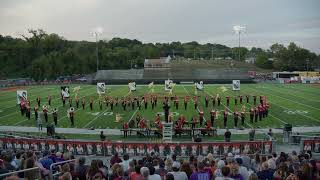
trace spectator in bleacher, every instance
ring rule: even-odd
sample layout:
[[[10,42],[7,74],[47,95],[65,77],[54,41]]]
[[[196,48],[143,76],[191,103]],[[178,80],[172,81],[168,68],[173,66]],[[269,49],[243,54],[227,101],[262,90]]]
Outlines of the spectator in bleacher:
[[[170,173],[174,175],[174,179],[177,180],[188,180],[188,177],[186,173],[182,171],[179,171],[180,167],[180,163],[175,161],[172,166],[172,171],[168,173]]]
[[[154,156],[154,160],[153,158],[152,164],[155,169],[155,170],[159,169],[159,162],[156,156],[155,158]]]
[[[161,179],[163,180],[165,176],[168,172],[165,168],[165,164],[163,160],[160,160],[159,165],[159,169],[156,169],[155,173],[159,175],[160,175]]]
[[[249,180],[258,180],[258,176],[254,173],[251,173],[248,179]]]
[[[113,168],[112,173],[113,173],[111,177],[108,179],[113,180],[122,180],[124,176],[124,171],[121,165],[120,165],[116,163],[117,164],[114,164],[115,167]]]
[[[108,168],[105,166],[104,165],[102,160],[100,159],[96,160],[98,161],[98,166],[100,171],[102,172],[104,177],[107,177],[108,173]]]
[[[268,160],[267,160],[269,168],[273,170],[276,170],[276,162],[274,158],[273,160],[273,156],[269,155],[271,156],[268,156]]]
[[[110,167],[111,167],[116,163],[121,163],[122,161],[119,157],[117,151],[111,159],[110,162]]]
[[[86,159],[84,157],[80,157],[77,162],[77,164],[75,168],[75,172],[76,176],[79,180],[86,180],[86,173],[88,169],[88,166],[86,165],[85,164]]]
[[[257,153],[256,152],[254,159],[251,160],[251,167],[252,167],[254,172],[258,172],[261,168],[261,162],[260,155]]]
[[[4,162],[1,158],[0,161],[0,174],[4,174],[9,172],[9,170],[5,168],[4,163]],[[0,179],[2,179],[1,177]]]
[[[235,180],[232,178],[228,177],[230,173],[230,168],[227,166],[223,166],[221,169],[221,176],[215,178],[215,180]]]
[[[142,180],[148,180],[150,173],[148,168],[147,167],[143,167],[140,169],[141,177],[142,175]]]
[[[263,162],[262,164],[261,171],[259,171],[258,170],[257,175],[260,180],[272,180],[273,178],[273,174],[274,172],[270,169],[269,168],[268,164],[267,162]]]
[[[129,159],[129,155],[128,154],[124,154],[123,157],[123,161],[119,164],[122,166],[124,171],[127,171],[129,168],[129,164],[130,160]]]
[[[40,171],[39,169],[35,169],[33,170],[25,171],[24,174],[24,179],[27,180],[32,180],[39,179],[41,178]],[[37,167],[35,164],[35,160],[33,158],[29,158],[28,160],[27,158],[25,165],[25,169],[27,169]]]
[[[54,162],[52,163],[56,163],[56,159],[57,157],[54,149],[53,148],[50,152],[52,153],[47,157],[49,158]]]
[[[98,162],[97,160],[93,160],[92,159],[91,164],[88,170],[86,177],[87,180],[101,179],[103,179],[103,174],[99,169]]]
[[[165,168],[168,172],[172,170],[173,161],[169,156],[167,159],[166,157],[165,164]]]
[[[289,171],[288,167],[286,163],[282,162],[278,167],[273,176],[274,176],[274,180],[278,180],[287,179],[285,178],[289,176],[289,173],[288,175]]]
[[[215,170],[213,175],[216,177],[223,177],[222,170],[222,169],[225,165],[225,162],[223,160],[219,160],[217,164],[217,166],[216,170]]]
[[[72,177],[70,171],[70,167],[68,163],[64,164],[61,168],[61,174],[58,179],[61,180],[72,180]]]
[[[205,166],[206,165],[202,162],[199,162],[197,165],[198,170],[192,173],[191,178],[190,176],[190,180],[210,180],[211,178],[210,179],[210,174],[204,170]]]
[[[140,171],[141,167],[140,165],[136,165],[135,167],[135,171],[130,174],[130,180],[141,180],[142,178]]]
[[[171,174],[169,173],[164,176],[164,180],[174,180],[174,176]]]
[[[231,164],[230,168],[230,172],[229,177],[233,179],[240,180],[245,180],[243,176],[239,173],[239,167],[238,165],[235,161]]]
[[[149,180],[161,180],[161,179],[160,175],[156,174],[155,175],[155,170],[154,166],[148,166],[150,174],[149,176]]]
[[[50,170],[51,163],[52,165],[53,163],[52,159],[49,158],[49,153],[50,152],[46,151],[43,153],[43,158],[40,159],[40,162],[45,169]]]
[[[192,174],[192,170],[189,163],[187,162],[183,162],[181,166],[181,171],[186,173],[186,174],[189,180],[189,178],[190,178]]]
[[[63,154],[60,152],[56,152],[55,157],[55,162],[61,162],[66,160],[63,158]]]
[[[135,163],[133,162],[136,162],[132,160],[129,162],[129,166],[127,171],[125,171],[125,175],[126,174],[129,176],[133,171],[134,173],[135,167]]]
[[[245,180],[248,179],[249,175],[248,169],[247,168],[243,166],[243,162],[242,158],[236,158],[236,163],[237,161],[239,173]]]

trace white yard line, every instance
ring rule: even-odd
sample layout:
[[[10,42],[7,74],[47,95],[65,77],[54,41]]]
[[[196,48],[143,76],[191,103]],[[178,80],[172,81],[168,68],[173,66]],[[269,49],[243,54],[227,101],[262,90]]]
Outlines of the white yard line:
[[[228,107],[221,102],[221,104],[231,112],[233,113],[233,111]],[[245,121],[245,124],[252,128],[253,128],[250,124]],[[209,95],[209,96],[213,97],[213,95],[212,95],[206,91],[203,91]]]
[[[318,110],[320,110],[320,108],[318,108],[308,105],[295,101],[290,99],[286,98],[273,94],[269,93],[265,91],[263,91],[264,93],[269,94],[273,96],[275,96],[286,100],[289,101],[302,105],[308,107]],[[253,89],[255,88],[250,88]]]
[[[107,109],[98,115],[93,119],[86,124],[83,128],[87,128],[87,126],[94,122],[94,121],[100,117],[111,108],[109,106]],[[126,98],[129,94],[130,96],[130,92],[129,92],[125,95]]]
[[[274,105],[278,106],[284,109],[290,110],[292,110],[284,106],[279,105],[275,103],[274,102],[273,104],[271,100],[268,100],[268,101]],[[307,116],[303,114],[299,114],[297,115],[303,116],[316,121],[319,122],[320,122],[320,120],[314,118],[309,116]],[[251,87],[252,90],[257,92],[260,93],[258,91],[252,88]]]

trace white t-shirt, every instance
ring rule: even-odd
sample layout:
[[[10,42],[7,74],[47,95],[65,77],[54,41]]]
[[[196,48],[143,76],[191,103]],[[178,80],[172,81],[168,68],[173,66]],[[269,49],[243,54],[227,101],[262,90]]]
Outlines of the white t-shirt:
[[[154,175],[149,175],[148,180],[161,180],[161,176],[157,174],[152,174]]]
[[[242,166],[240,166],[239,169],[239,174],[243,176],[242,177],[245,179],[243,180],[248,180],[249,176],[249,173],[246,167]]]
[[[169,173],[173,174],[174,178],[174,180],[188,180],[188,178],[185,172],[181,172],[180,171],[176,172],[169,172]]]

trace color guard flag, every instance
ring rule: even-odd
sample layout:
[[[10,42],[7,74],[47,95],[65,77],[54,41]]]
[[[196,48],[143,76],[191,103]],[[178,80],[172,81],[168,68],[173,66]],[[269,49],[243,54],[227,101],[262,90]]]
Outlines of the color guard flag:
[[[17,90],[17,104],[20,104],[22,102],[26,102],[27,100],[27,91],[25,90]]]
[[[103,82],[101,83],[97,83],[97,93],[100,94],[104,94],[105,92],[106,86],[105,88],[105,83]]]
[[[233,90],[240,90],[240,80],[233,80],[232,85]]]

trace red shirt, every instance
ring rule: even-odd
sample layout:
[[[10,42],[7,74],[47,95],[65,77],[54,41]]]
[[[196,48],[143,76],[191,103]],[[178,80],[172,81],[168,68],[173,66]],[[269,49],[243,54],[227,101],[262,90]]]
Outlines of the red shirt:
[[[125,123],[124,125],[124,129],[128,129],[129,128],[128,123]]]

